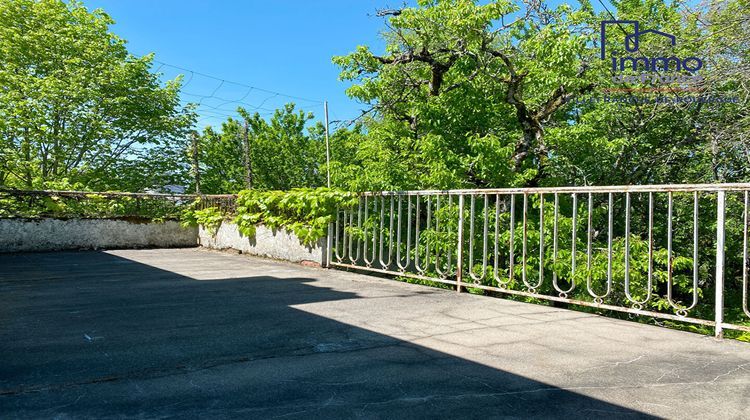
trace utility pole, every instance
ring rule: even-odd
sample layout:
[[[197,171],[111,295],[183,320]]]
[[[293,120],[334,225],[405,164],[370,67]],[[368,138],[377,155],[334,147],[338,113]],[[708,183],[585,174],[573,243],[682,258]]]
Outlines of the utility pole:
[[[325,127],[326,157],[327,186],[330,190],[331,185],[330,172],[330,155],[329,132],[329,128],[328,105],[327,101],[324,101]],[[334,225],[331,221],[328,226],[328,233],[326,237],[326,245],[324,253],[325,257],[324,260],[326,268],[330,268],[332,252]]]
[[[192,169],[193,174],[195,183],[195,193],[200,195],[200,180],[199,157],[199,137],[197,131],[192,131],[191,136],[191,147]]]
[[[328,109],[328,105],[327,101],[324,101],[325,126],[325,131],[326,153],[326,161],[327,183],[327,187],[329,188],[331,187],[330,166],[330,155],[329,132],[329,124]]]
[[[247,120],[245,120],[244,124],[242,141],[243,157],[243,162],[245,173],[245,187],[248,189],[252,189],[253,183],[253,177],[251,155],[251,149],[249,139],[249,129]]]

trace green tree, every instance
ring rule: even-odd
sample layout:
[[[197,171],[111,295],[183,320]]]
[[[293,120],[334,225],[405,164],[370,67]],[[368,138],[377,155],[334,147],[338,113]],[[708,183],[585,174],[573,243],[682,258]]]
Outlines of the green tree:
[[[353,153],[333,154],[339,168],[359,164],[363,169],[341,184],[362,189],[488,187],[550,185],[591,185],[653,183],[738,181],[747,179],[748,141],[747,21],[747,0],[712,2],[692,11],[685,2],[664,2],[656,0],[614,0],[612,9],[597,14],[586,0],[576,10],[565,4],[552,9],[542,2],[497,0],[485,3],[468,0],[424,0],[415,7],[385,11],[387,44],[383,54],[375,54],[366,45],[333,60],[342,68],[341,79],[356,82],[347,93],[370,107],[360,119],[366,133]],[[640,20],[642,27],[673,33],[679,41],[673,46],[658,37],[644,37],[639,51],[646,56],[702,57],[705,64],[704,81],[686,88],[681,84],[615,83],[609,61],[599,59],[599,22],[615,18]],[[608,51],[623,55],[624,36],[632,28],[614,25],[608,28]],[[738,102],[703,104],[679,101],[698,96],[739,96]],[[664,97],[668,102],[646,103],[617,103],[603,99],[635,100],[639,96]],[[663,88],[663,92],[641,93],[640,88]],[[641,74],[642,68],[624,74]]]
[[[257,113],[252,115],[244,109],[238,110],[249,126],[249,136],[251,140],[251,157],[254,174],[254,187],[258,189],[275,190],[284,190],[303,187],[315,187],[323,185],[325,181],[325,172],[321,170],[321,164],[324,160],[324,126],[319,123],[305,127],[314,118],[313,114],[295,110],[295,104],[288,104],[276,110],[268,122]]]
[[[750,181],[750,89],[750,19],[750,1],[746,0],[705,2],[698,10],[685,9],[686,14],[696,20],[701,32],[702,45],[701,53],[707,56],[709,69],[706,73],[705,94],[726,97],[734,97],[737,101],[707,107],[699,114],[695,124],[696,130],[703,139],[704,146],[710,159],[706,158],[705,163],[709,170],[704,172],[709,175],[702,179],[714,181]]]
[[[592,90],[599,74],[591,70],[599,63],[593,60],[594,14],[586,1],[579,11],[563,5],[553,10],[536,1],[521,9],[509,0],[498,0],[483,4],[469,0],[422,0],[417,7],[387,12],[386,53],[378,56],[365,46],[346,56],[333,58],[342,69],[341,79],[357,82],[348,91],[349,95],[371,106],[365,121],[369,140],[377,145],[362,147],[372,150],[395,164],[396,173],[409,168],[403,187],[439,187],[521,185],[536,185],[546,177],[550,153],[545,137],[546,128],[567,119],[563,109],[572,99]],[[386,185],[400,182],[399,175],[383,174]],[[365,164],[379,170],[377,162],[369,158]]]
[[[96,189],[124,188],[135,189],[154,186],[154,182],[163,181],[152,177],[141,177],[139,183],[127,179],[128,175],[146,168],[153,174],[179,172],[179,166],[169,159],[154,167],[163,153],[148,152],[150,148],[173,151],[183,147],[178,143],[194,120],[193,112],[179,106],[179,79],[161,84],[158,75],[151,72],[152,56],[136,57],[127,52],[125,41],[108,31],[113,20],[101,10],[88,11],[79,1],[43,0],[9,0],[0,3],[0,128],[0,185],[35,188],[65,179]],[[125,167],[138,169],[120,172]]]
[[[244,137],[247,136],[249,149],[249,163],[252,173],[252,188],[263,190],[288,190],[294,188],[323,186],[325,182],[324,147],[324,128],[320,123],[307,127],[314,114],[295,110],[295,104],[288,104],[277,110],[268,121],[257,113],[253,114],[242,108],[237,109],[243,120],[230,118],[222,124],[221,130],[217,131],[210,127],[205,129],[200,139],[201,192],[206,193],[233,193],[248,187],[246,176]]]
[[[242,169],[241,126],[240,121],[230,119],[222,124],[221,130],[217,131],[210,127],[205,129],[199,139],[199,159],[201,174],[201,193],[234,193],[244,188]]]

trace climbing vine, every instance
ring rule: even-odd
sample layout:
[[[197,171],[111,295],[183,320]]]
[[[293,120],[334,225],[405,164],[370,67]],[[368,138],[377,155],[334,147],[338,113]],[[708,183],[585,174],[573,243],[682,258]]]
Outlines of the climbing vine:
[[[356,205],[357,199],[355,193],[325,188],[315,189],[293,189],[289,191],[270,191],[244,190],[237,195],[235,211],[231,212],[222,211],[217,207],[200,208],[199,201],[184,212],[182,220],[184,225],[202,225],[213,235],[224,220],[230,220],[236,224],[243,235],[250,237],[255,236],[257,224],[273,229],[283,228],[295,234],[304,245],[311,245],[326,235],[329,223],[333,221],[336,209]]]
[[[284,228],[294,233],[303,244],[312,244],[326,235],[328,226],[332,222],[337,208],[352,206],[357,203],[356,194],[348,192],[323,188],[316,189],[295,189],[288,191],[267,191],[245,190],[239,193],[237,199],[236,215],[233,220],[238,226],[240,232],[248,236],[254,236],[256,225],[261,224],[273,229]]]

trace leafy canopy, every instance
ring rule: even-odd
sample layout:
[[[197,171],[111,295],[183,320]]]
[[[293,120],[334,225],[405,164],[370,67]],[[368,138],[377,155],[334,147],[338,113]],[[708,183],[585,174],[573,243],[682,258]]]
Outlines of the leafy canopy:
[[[168,183],[179,168],[167,158],[171,151],[183,147],[177,144],[193,121],[194,113],[179,106],[180,79],[161,84],[158,75],[150,72],[153,56],[136,57],[127,52],[124,40],[108,31],[114,20],[101,10],[88,11],[79,1],[41,0],[8,0],[0,3],[0,155],[0,184],[28,188],[43,188],[49,182],[68,180],[72,183],[82,183],[92,189],[138,189]]]

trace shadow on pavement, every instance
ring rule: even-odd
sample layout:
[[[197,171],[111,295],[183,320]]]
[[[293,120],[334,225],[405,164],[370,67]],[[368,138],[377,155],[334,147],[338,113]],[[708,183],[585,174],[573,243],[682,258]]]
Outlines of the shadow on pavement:
[[[359,298],[353,294],[310,285],[310,278],[278,278],[264,276],[200,281],[102,252],[62,252],[0,255],[0,417],[97,417],[118,415],[147,417],[178,416],[259,417],[462,417],[542,416],[547,417],[646,417],[645,414],[373,332],[294,309],[291,305]]]

